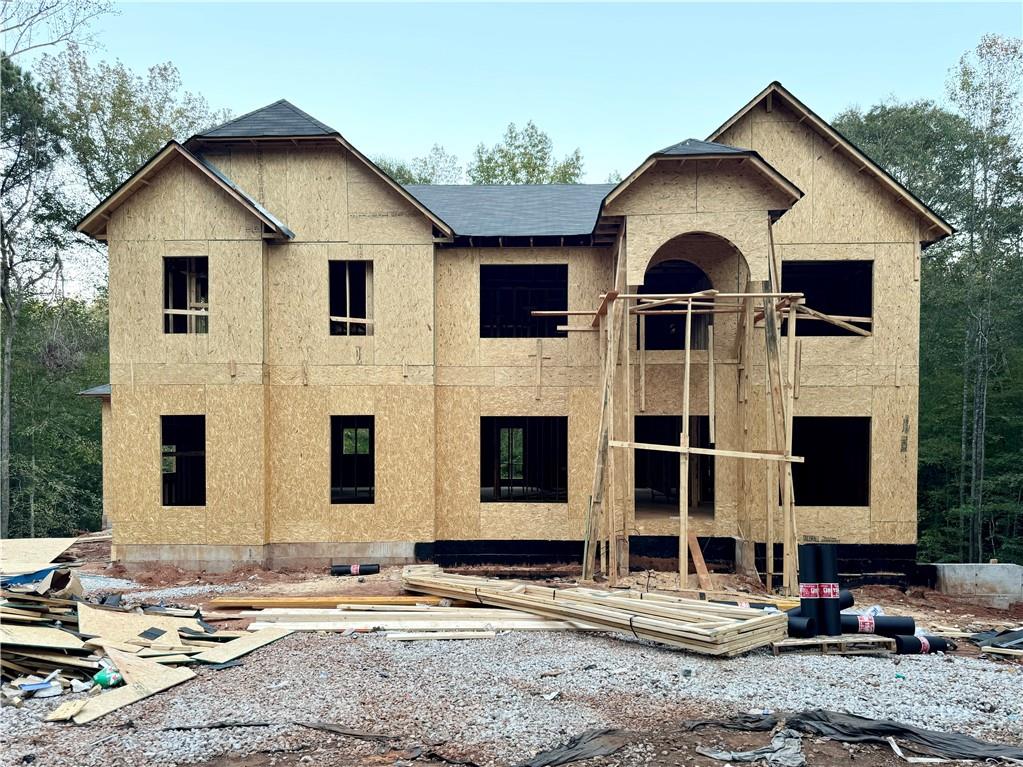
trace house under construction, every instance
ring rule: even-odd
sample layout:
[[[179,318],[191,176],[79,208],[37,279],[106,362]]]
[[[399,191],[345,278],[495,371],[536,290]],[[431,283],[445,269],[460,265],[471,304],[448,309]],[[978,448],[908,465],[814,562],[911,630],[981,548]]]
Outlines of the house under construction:
[[[953,232],[950,226],[777,82],[772,83],[705,140],[686,140],[655,153],[619,184],[520,186],[399,186],[336,131],[282,100],[180,143],[171,142],[80,223],[80,230],[109,244],[110,385],[86,392],[102,398],[105,514],[113,527],[113,557],[122,561],[223,569],[246,563],[285,565],[351,561],[579,559],[614,576],[640,557],[673,557],[690,547],[793,584],[795,540],[813,538],[841,541],[844,557],[912,559],[915,554],[920,250]]]

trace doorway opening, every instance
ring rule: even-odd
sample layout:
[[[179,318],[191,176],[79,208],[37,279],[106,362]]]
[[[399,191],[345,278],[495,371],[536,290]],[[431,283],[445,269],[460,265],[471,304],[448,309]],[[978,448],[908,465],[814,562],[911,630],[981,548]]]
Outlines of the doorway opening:
[[[678,453],[635,449],[634,495],[637,520],[679,516],[680,457]],[[691,454],[689,464],[689,514],[712,519],[714,514],[714,456]],[[663,415],[643,415],[635,417],[635,442],[678,446],[681,438],[681,416]],[[698,415],[689,418],[690,445],[694,447],[711,447],[708,416]]]

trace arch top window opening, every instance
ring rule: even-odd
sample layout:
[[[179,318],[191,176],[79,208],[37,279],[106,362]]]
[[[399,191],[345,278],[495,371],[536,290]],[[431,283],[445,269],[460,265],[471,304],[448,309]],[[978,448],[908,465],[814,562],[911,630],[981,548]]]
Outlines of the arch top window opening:
[[[637,292],[641,294],[678,294],[695,293],[711,289],[713,285],[705,272],[693,263],[680,259],[667,259],[647,269],[644,282]],[[684,349],[686,314],[679,312],[680,306],[670,304],[650,309],[645,319],[645,349],[650,350],[680,350]],[[691,349],[699,350],[708,349],[708,327],[711,323],[713,314],[693,314],[691,327]],[[637,349],[639,344],[639,330],[637,322]],[[653,312],[662,312],[664,316],[657,316]]]

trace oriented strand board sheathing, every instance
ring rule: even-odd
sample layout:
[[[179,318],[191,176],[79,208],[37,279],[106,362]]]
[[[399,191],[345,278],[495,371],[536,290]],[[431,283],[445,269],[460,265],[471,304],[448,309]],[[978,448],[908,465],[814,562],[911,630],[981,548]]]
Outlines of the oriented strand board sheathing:
[[[79,633],[117,642],[128,642],[139,639],[141,634],[152,627],[165,632],[158,641],[178,646],[178,628],[187,628],[202,632],[200,624],[195,619],[99,609],[80,603],[77,608]]]
[[[23,538],[19,539],[0,539],[0,571],[4,576],[36,571],[45,567],[76,542],[78,538]]]

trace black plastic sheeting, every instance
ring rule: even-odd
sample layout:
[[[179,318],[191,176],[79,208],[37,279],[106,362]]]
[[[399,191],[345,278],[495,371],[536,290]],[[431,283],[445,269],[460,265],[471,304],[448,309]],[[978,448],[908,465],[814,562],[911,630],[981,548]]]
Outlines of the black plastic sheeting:
[[[840,616],[842,632],[851,634],[862,633],[889,637],[913,635],[915,631],[915,622],[912,617],[894,616],[878,616],[843,614]]]
[[[526,761],[520,763],[515,767],[553,767],[585,759],[612,754],[619,750],[634,739],[634,735],[619,729],[594,729],[574,737],[564,744],[538,754]]]
[[[842,742],[859,742],[886,743],[889,737],[914,744],[920,753],[951,759],[987,759],[1023,760],[1023,748],[1015,746],[984,741],[965,734],[942,732],[920,728],[890,720],[877,720],[859,716],[823,710],[810,710],[783,716],[765,715],[743,715],[724,721],[704,720],[684,722],[683,728],[689,730],[711,725],[732,729],[750,731],[765,731],[773,729],[782,720],[788,728],[806,733],[825,737]]]
[[[969,639],[970,642],[982,647],[991,647],[1013,649],[1023,649],[1023,629],[1019,630],[992,630],[973,634]]]
[[[898,635],[894,636],[896,643],[896,654],[926,654],[938,652],[947,652],[950,648],[950,642],[943,637],[929,636],[909,636]]]

